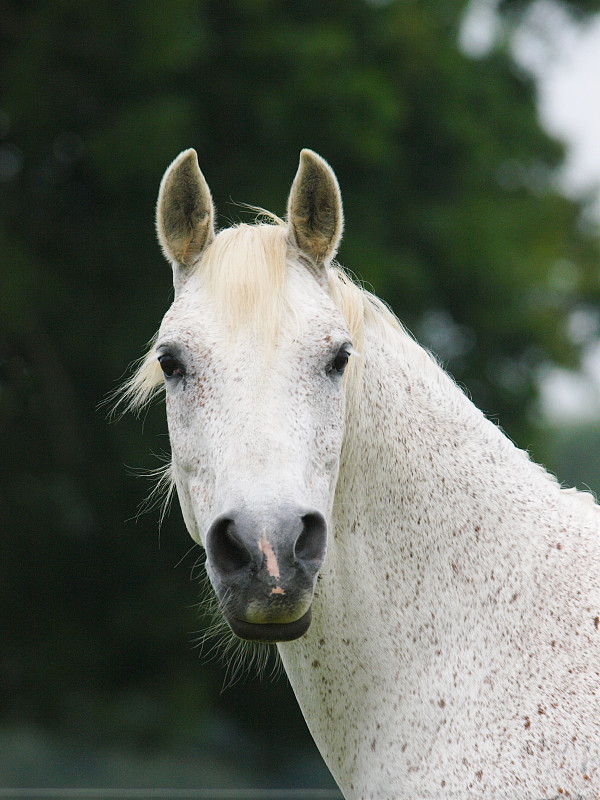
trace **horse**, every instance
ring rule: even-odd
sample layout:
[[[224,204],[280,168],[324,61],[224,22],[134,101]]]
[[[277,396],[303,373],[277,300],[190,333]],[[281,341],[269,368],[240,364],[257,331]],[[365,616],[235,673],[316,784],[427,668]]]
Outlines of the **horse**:
[[[159,191],[156,220],[159,243],[173,270],[174,299],[148,352],[125,388],[126,403],[137,410],[164,389],[171,453],[168,481],[175,485],[187,530],[206,553],[206,570],[222,614],[235,637],[256,642],[274,642],[312,736],[346,799],[600,798],[600,509],[589,494],[565,489],[478,410],[433,357],[412,338],[385,304],[352,280],[335,261],[344,223],[339,184],[329,164],[314,152],[303,149],[288,200],[286,221],[272,215],[216,232],[213,200],[193,149],[181,153],[165,172]]]

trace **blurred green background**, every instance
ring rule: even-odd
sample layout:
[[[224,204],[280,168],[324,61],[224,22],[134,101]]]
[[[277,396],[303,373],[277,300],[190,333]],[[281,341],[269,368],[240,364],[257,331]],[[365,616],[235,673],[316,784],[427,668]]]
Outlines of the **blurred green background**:
[[[600,257],[598,233],[582,217],[583,206],[559,194],[554,177],[565,153],[538,125],[533,79],[510,59],[510,34],[532,3],[506,0],[498,5],[505,35],[479,59],[462,53],[458,44],[464,0],[304,0],[173,0],[161,4],[144,0],[7,0],[0,5],[0,539],[0,786],[271,787],[334,786],[305,728],[286,680],[248,678],[223,692],[224,666],[201,658],[192,644],[208,623],[198,603],[200,566],[175,503],[158,533],[158,511],[135,517],[150,485],[134,473],[158,467],[168,446],[162,407],[111,425],[98,405],[141,354],[171,300],[171,274],[156,244],[153,221],[155,198],[163,171],[182,148],[195,147],[224,224],[244,215],[237,202],[255,203],[282,215],[302,146],[323,154],[337,172],[344,200],[347,230],[338,259],[389,302],[406,325],[439,356],[480,407],[562,480],[600,490],[599,425],[562,427],[545,424],[536,405],[540,373],[556,364],[575,369],[582,348],[599,332],[593,323],[574,337],[572,319],[598,320]],[[600,0],[561,3],[577,18],[599,10]]]

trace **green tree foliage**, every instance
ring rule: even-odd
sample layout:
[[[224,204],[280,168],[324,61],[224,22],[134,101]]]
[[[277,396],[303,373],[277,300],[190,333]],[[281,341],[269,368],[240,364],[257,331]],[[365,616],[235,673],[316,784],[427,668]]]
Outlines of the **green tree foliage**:
[[[75,707],[98,719],[94,698],[141,690],[155,699],[154,735],[167,736],[178,726],[195,724],[224,702],[213,693],[221,678],[188,653],[187,633],[203,624],[188,607],[197,600],[186,566],[171,570],[189,546],[177,512],[166,521],[157,553],[155,515],[131,521],[146,487],[123,466],[156,467],[147,451],[168,449],[161,409],[148,413],[145,436],[134,419],[111,427],[96,408],[150,338],[170,300],[170,270],[160,257],[153,230],[153,208],[161,173],[181,149],[194,145],[225,224],[243,213],[231,200],[252,203],[282,213],[301,147],[309,146],[328,158],[339,178],[345,203],[346,233],[339,259],[383,296],[413,331],[433,348],[483,409],[494,416],[522,447],[535,439],[524,412],[535,395],[535,370],[547,361],[574,365],[578,353],[566,335],[566,319],[575,308],[598,299],[598,245],[578,224],[581,208],[556,192],[553,176],[564,152],[537,125],[534,85],[511,61],[505,46],[476,61],[459,52],[457,38],[465,1],[403,0],[381,3],[356,0],[174,0],[162,4],[131,0],[115,4],[76,0],[9,0],[3,7],[0,52],[0,421],[3,451],[0,514],[3,535],[0,676],[0,711],[67,725]],[[252,690],[234,695],[241,712],[262,719],[266,701]],[[529,3],[505,0],[500,7],[507,20],[516,20]],[[564,3],[578,15],[598,8],[592,1]]]

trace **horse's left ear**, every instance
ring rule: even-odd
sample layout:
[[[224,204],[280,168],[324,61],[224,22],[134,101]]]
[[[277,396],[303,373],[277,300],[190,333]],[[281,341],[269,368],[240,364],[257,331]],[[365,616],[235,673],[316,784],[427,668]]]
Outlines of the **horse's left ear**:
[[[195,150],[190,149],[181,153],[167,169],[161,182],[156,211],[156,225],[159,240],[166,258],[173,266],[175,294],[177,294],[193,270],[205,249],[214,237],[214,207],[209,188],[200,170]]]
[[[288,201],[288,224],[292,242],[315,263],[317,267],[324,267],[334,258],[341,239],[343,227],[343,215],[340,189],[334,172],[325,160],[311,150],[303,149],[301,153],[299,167],[293,183]]]

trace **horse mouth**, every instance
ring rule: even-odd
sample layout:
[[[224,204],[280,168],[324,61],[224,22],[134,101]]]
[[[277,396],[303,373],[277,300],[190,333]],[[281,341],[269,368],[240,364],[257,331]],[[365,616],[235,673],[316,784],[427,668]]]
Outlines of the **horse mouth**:
[[[285,623],[253,623],[241,620],[235,617],[226,615],[226,619],[234,634],[242,639],[258,642],[269,643],[292,641],[299,638],[306,633],[311,623],[311,608],[309,607],[305,614],[296,621]]]

